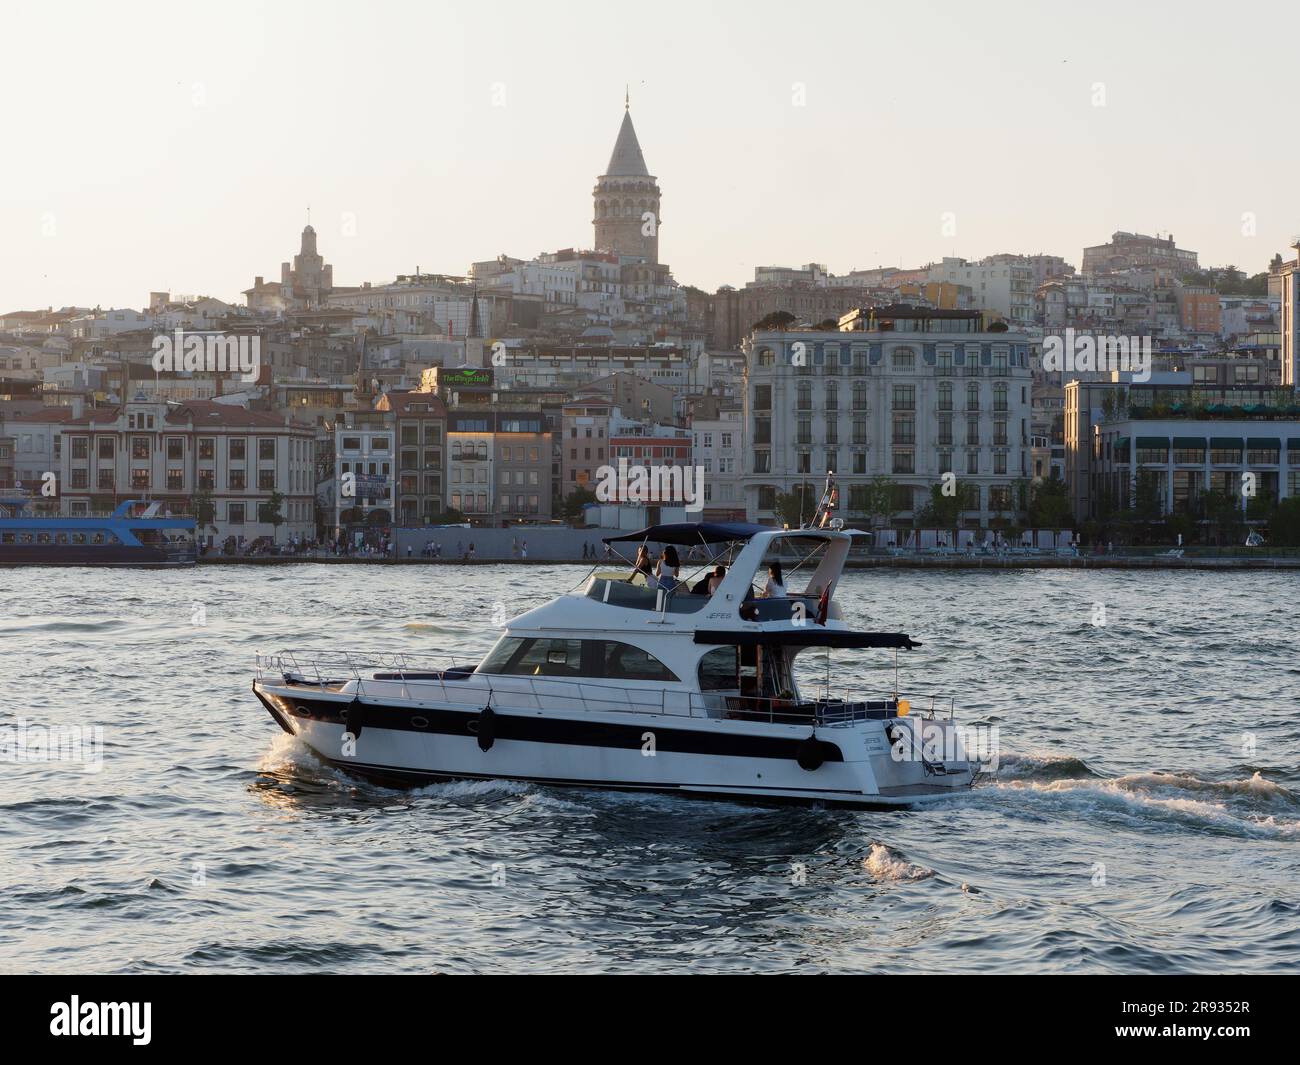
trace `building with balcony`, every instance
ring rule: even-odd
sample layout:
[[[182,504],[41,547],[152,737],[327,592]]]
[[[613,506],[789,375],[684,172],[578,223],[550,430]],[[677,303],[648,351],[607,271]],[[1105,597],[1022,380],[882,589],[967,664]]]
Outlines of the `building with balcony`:
[[[840,488],[842,516],[866,517],[866,491],[873,477],[886,476],[898,485],[895,519],[908,526],[946,472],[955,474],[969,503],[963,520],[973,528],[1012,511],[1015,481],[1029,475],[1031,397],[1030,340],[1024,334],[984,329],[979,311],[945,311],[899,306],[846,314],[838,331],[758,332],[749,339],[744,401],[745,465],[741,483],[749,520],[774,520],[777,494],[813,486],[818,493],[827,471],[834,471]]]
[[[1066,476],[1073,512],[1079,521],[1104,517],[1108,512],[1134,506],[1141,477],[1164,513],[1195,512],[1205,492],[1228,492],[1243,498],[1244,474],[1252,472],[1256,497],[1276,500],[1300,494],[1300,400],[1291,389],[1238,381],[1231,360],[1220,360],[1222,368],[1210,364],[1198,379],[1192,369],[1155,371],[1148,382],[1133,382],[1129,374],[1115,372],[1105,381],[1071,381],[1065,387]]]
[[[331,507],[335,535],[344,536],[364,526],[388,526],[394,523],[396,508],[396,489],[393,471],[395,462],[396,418],[393,410],[350,410],[342,412],[334,427],[334,475],[330,482],[322,487],[322,502]]]
[[[212,506],[211,520],[200,527],[199,534],[209,545],[239,535],[249,541],[262,537],[310,536],[314,529],[315,453],[314,430],[280,413],[253,411],[229,404],[198,401],[176,405],[139,401],[97,410],[63,421],[59,457],[61,495],[69,514],[108,510],[128,499],[160,501],[177,513],[194,511],[196,497],[206,497]],[[281,497],[279,527],[272,520],[269,508],[276,493]]]
[[[428,392],[410,391],[391,391],[381,396],[376,405],[376,410],[392,412],[397,446],[395,463],[396,477],[396,524],[407,526],[435,523],[445,508],[445,455],[446,409],[440,398]]]

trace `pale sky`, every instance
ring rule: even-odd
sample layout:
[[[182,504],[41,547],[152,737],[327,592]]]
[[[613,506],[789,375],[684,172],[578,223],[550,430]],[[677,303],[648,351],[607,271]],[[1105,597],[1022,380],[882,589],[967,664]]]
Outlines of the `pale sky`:
[[[69,3],[47,0],[8,6],[0,55],[0,97],[6,102],[0,149],[0,312],[66,304],[143,307],[152,289],[238,300],[257,274],[278,281],[280,263],[295,254],[308,207],[337,284],[381,283],[416,269],[463,275],[473,260],[592,245],[592,188],[612,149],[630,82],[632,114],[649,168],[663,188],[661,256],[684,285],[744,284],[756,265],[826,263],[833,272],[1004,252],[1054,252],[1079,266],[1082,249],[1119,229],[1169,233],[1208,263],[1259,271],[1300,232],[1294,93],[1300,20],[1294,3],[1082,3],[658,0],[653,3],[469,2]],[[955,213],[956,234],[943,234],[944,211]]]

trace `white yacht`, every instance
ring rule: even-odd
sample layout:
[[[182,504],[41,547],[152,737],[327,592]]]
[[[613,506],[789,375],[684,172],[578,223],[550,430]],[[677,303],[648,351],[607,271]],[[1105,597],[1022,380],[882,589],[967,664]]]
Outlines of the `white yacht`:
[[[843,622],[835,591],[856,533],[834,528],[784,530],[745,524],[685,523],[655,526],[605,542],[668,546],[704,561],[683,564],[681,584],[649,576],[649,586],[629,582],[627,574],[594,572],[574,591],[512,619],[486,658],[475,664],[425,664],[406,654],[284,651],[258,657],[254,692],[280,726],[329,763],[385,783],[417,784],[449,778],[510,779],[548,784],[658,791],[719,797],[879,806],[910,805],[968,789],[979,769],[962,747],[950,706],[898,691],[896,662],[890,691],[839,695],[829,689],[831,649],[906,651],[919,645],[903,633],[851,631]],[[770,563],[779,558],[787,568],[785,595],[762,597]],[[806,692],[795,678],[800,654],[821,679]]]

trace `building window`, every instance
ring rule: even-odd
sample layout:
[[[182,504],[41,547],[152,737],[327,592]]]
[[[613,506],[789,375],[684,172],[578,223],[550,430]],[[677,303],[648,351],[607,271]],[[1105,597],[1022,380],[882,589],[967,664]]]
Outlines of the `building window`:
[[[258,459],[264,461],[274,461],[276,456],[276,442],[274,438],[259,438],[258,443]]]
[[[900,474],[910,474],[914,472],[914,452],[909,449],[895,449],[892,454],[892,472]]]
[[[915,385],[894,385],[892,389],[892,410],[915,410]]]
[[[979,418],[975,414],[967,418],[966,438],[965,442],[969,445],[978,444],[980,439],[979,428]]]
[[[198,460],[213,460],[215,457],[215,438],[209,437],[204,437],[199,439],[198,444]]]
[[[915,352],[909,348],[904,348],[896,351],[892,354],[892,366],[895,371],[906,372],[913,372],[915,369]]]
[[[893,418],[892,435],[892,440],[895,445],[902,444],[915,444],[915,416],[910,414],[895,414]]]
[[[228,449],[230,461],[244,461],[246,457],[246,441],[242,438],[234,438],[229,441]]]
[[[177,492],[183,490],[184,484],[184,474],[183,470],[175,469],[169,469],[166,474],[168,491]]]
[[[102,490],[113,490],[115,486],[114,470],[110,469],[99,469],[97,472],[97,487]]]
[[[131,486],[133,490],[147,490],[150,486],[150,470],[141,468],[133,468],[131,471]]]
[[[241,491],[245,489],[245,471],[231,469],[228,474],[228,486],[230,490]]]
[[[938,419],[938,443],[941,445],[951,445],[953,442],[953,425],[952,414],[940,415]]]
[[[114,440],[110,437],[102,437],[98,438],[97,453],[100,460],[113,460],[115,453]]]
[[[800,410],[811,410],[812,406],[812,386],[810,381],[799,381],[797,387],[797,395],[796,408]]]
[[[135,436],[131,438],[131,457],[135,460],[147,460],[150,456],[150,441],[148,437]]]
[[[88,440],[84,437],[77,437],[72,439],[71,446],[71,457],[75,460],[84,460],[88,459]]]
[[[258,489],[261,491],[275,491],[275,470],[261,469],[258,473]]]
[[[245,518],[245,505],[242,503],[232,503],[227,504],[227,509],[228,523],[232,525],[240,525],[244,524]]]
[[[967,387],[967,392],[966,409],[976,411],[980,410],[979,387],[976,383],[970,383]]]
[[[968,451],[967,456],[967,475],[977,475],[979,472],[979,451]]]

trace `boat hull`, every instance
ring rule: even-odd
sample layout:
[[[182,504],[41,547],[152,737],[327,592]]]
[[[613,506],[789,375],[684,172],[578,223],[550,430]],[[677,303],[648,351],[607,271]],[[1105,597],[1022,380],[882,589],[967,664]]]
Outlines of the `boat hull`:
[[[142,546],[112,544],[91,545],[63,544],[0,544],[0,567],[13,566],[99,566],[178,567],[195,565],[196,559],[193,551],[179,550]]]
[[[894,760],[881,720],[823,726],[726,721],[671,715],[545,711],[474,712],[452,707],[380,701],[354,703],[351,697],[258,684],[254,692],[277,723],[330,765],[385,784],[409,787],[447,779],[509,779],[552,785],[663,792],[718,798],[878,807],[908,806],[961,793],[973,784],[973,768],[964,760],[936,772],[933,764]]]

